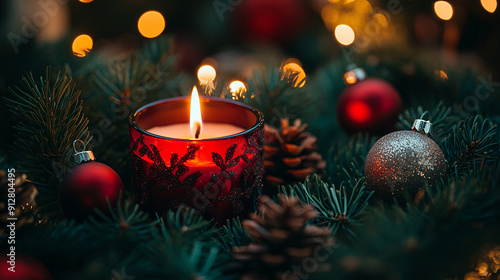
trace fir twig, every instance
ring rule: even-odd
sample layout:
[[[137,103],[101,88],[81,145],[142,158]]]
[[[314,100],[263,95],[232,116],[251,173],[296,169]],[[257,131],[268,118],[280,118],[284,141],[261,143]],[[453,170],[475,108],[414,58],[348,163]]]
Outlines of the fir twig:
[[[151,238],[153,229],[158,222],[159,221],[152,221],[148,214],[139,209],[139,205],[126,200],[124,203],[120,195],[116,208],[112,209],[108,202],[109,214],[105,214],[96,208],[96,217],[92,216],[89,216],[89,236],[94,237],[93,240],[100,242],[102,242],[102,247],[110,242],[117,242],[130,246],[132,244],[146,241]]]
[[[348,143],[342,142],[335,142],[330,150],[327,167],[329,166],[328,178],[329,182],[336,184],[340,184],[344,182],[351,186],[356,185],[365,175],[364,171],[366,158],[372,146],[377,140],[377,138],[368,134],[358,134],[350,138]]]
[[[247,80],[248,85],[247,92],[243,101],[257,108],[262,111],[268,123],[279,122],[280,118],[288,117],[293,118],[302,117],[309,112],[307,109],[313,99],[307,97],[307,82],[304,86],[305,81],[298,81],[298,73],[273,66],[269,66],[263,70],[257,70],[253,72],[253,76]],[[290,117],[288,114],[294,114]]]
[[[221,245],[226,251],[228,254],[232,254],[232,247],[241,247],[247,245],[254,240],[251,235],[244,229],[239,217],[232,220],[228,220],[222,228],[223,234],[218,238]]]
[[[345,184],[342,184],[338,190],[334,185],[330,186],[326,183],[322,181],[315,175],[311,177],[307,178],[305,182],[298,185],[289,186],[281,188],[281,192],[286,195],[297,196],[302,203],[314,205],[320,216],[311,222],[316,225],[327,226],[332,229],[332,234],[340,236],[341,235],[351,237],[356,235],[353,228],[361,223],[361,219],[366,213],[366,206],[373,193],[366,190],[362,179],[347,193]]]
[[[216,229],[213,222],[204,219],[195,209],[182,205],[176,210],[167,212],[163,218],[158,217],[163,235],[167,234],[176,239],[195,240],[213,241],[220,229]]]
[[[462,121],[453,127],[453,132],[442,142],[441,147],[448,161],[449,172],[459,174],[473,166],[478,166],[486,164],[497,163],[500,156],[500,136],[498,132],[498,126],[478,115]]]
[[[48,67],[45,76],[36,81],[31,73],[22,78],[21,85],[10,90],[13,95],[12,99],[8,100],[8,105],[14,117],[19,122],[14,127],[15,135],[17,140],[15,144],[16,155],[18,156],[20,169],[28,174],[28,178],[37,186],[39,193],[37,200],[39,212],[46,218],[61,218],[58,202],[58,187],[63,174],[71,164],[70,157],[72,153],[72,142],[79,139],[87,143],[89,142],[89,133],[87,127],[88,121],[82,112],[82,102],[80,98],[80,91],[76,91],[71,79],[65,73],[54,75]]]
[[[452,114],[451,108],[447,107],[441,102],[435,108],[429,111],[428,110],[429,114],[424,117],[424,119],[429,120],[433,124],[432,129],[432,137],[438,144],[447,135],[449,135],[453,126],[454,125],[459,122],[460,119],[458,115]],[[424,112],[427,112],[421,106],[405,110],[399,117],[399,121],[396,125],[396,128],[400,130],[411,130],[413,123],[415,119],[420,119]]]

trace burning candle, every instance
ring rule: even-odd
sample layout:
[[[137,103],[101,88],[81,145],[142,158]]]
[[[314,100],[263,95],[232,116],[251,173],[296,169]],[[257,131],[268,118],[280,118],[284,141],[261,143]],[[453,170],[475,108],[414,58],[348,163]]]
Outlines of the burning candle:
[[[263,118],[262,114],[254,108],[235,101],[212,97],[200,99],[195,87],[190,98],[183,97],[161,100],[142,107],[130,117],[130,142],[133,173],[132,178],[132,185],[135,198],[146,210],[162,214],[183,204],[188,205],[198,210],[207,218],[223,223],[227,219],[239,216],[243,218],[256,209],[262,186]]]
[[[174,124],[162,126],[156,126],[148,129],[148,132],[161,136],[180,139],[189,139],[193,140],[198,139],[208,139],[222,137],[237,134],[243,132],[244,128],[231,124],[224,123],[204,122],[202,121],[200,104],[199,95],[196,87],[194,87],[192,93],[190,103],[190,120],[189,124],[183,123]]]

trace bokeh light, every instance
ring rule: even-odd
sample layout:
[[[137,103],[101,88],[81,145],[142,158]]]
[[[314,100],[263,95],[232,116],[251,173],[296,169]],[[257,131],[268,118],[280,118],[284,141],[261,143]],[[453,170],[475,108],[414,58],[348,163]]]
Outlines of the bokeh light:
[[[373,16],[373,18],[383,27],[388,27],[389,25],[388,21],[385,15],[381,14],[382,13],[378,13]]]
[[[85,3],[89,3],[93,1],[94,0],[79,0],[80,2]]]
[[[160,35],[164,31],[165,27],[165,22],[164,18],[160,12],[154,11],[148,11],[141,15],[138,21],[138,29],[142,36],[149,38],[154,38]]]
[[[353,71],[349,71],[344,74],[344,80],[347,84],[351,85],[357,82],[357,78],[355,73]]]
[[[200,67],[197,74],[199,81],[201,84],[205,84],[210,83],[214,81],[216,77],[216,71],[213,66],[208,65],[204,65]]]
[[[436,70],[436,78],[441,81],[446,82],[448,79],[448,77],[445,71],[441,70]]]
[[[297,87],[303,87],[305,84],[305,80],[306,76],[305,72],[301,66],[299,61],[297,59],[291,58],[286,60],[284,66],[283,65],[283,70],[285,74],[288,72],[296,73],[297,75],[296,82],[294,86]]]
[[[497,1],[495,0],[481,0],[481,3],[484,9],[489,12],[492,13],[494,13],[497,7]]]
[[[92,39],[89,35],[83,34],[75,38],[72,45],[72,50],[75,56],[81,57],[85,57],[87,53],[91,50],[93,46],[93,41]]]
[[[232,99],[237,100],[241,98],[245,98],[246,88],[245,84],[242,82],[238,80],[234,80],[236,81],[231,82],[229,86],[231,94],[232,94]]]
[[[451,4],[445,1],[438,1],[434,3],[434,9],[436,14],[440,19],[444,20],[448,20],[452,18],[453,14],[453,8]]]
[[[335,37],[340,44],[347,46],[353,43],[355,39],[355,35],[354,31],[350,26],[343,24],[339,25],[335,28]]]

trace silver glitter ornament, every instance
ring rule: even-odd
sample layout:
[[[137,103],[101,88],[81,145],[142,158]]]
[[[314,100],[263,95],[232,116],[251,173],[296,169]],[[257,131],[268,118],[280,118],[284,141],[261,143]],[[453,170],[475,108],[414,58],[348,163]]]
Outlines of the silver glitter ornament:
[[[425,131],[413,128],[416,131],[399,131],[388,134],[377,141],[371,149],[366,159],[365,170],[367,186],[374,191],[376,196],[386,199],[403,196],[405,190],[412,198],[419,189],[425,188],[427,183],[430,186],[446,176],[446,161],[443,153],[437,144],[430,138],[426,135],[431,130]]]

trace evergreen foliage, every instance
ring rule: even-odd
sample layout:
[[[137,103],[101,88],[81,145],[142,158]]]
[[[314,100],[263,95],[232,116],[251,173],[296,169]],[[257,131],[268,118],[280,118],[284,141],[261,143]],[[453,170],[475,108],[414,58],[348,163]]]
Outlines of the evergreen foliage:
[[[452,69],[392,53],[391,60],[379,53],[373,53],[380,59],[377,63],[361,55],[357,62],[370,75],[386,79],[393,83],[401,94],[407,108],[396,125],[397,129],[410,130],[414,119],[429,111],[425,118],[433,122],[433,138],[440,146],[448,162],[448,178],[436,186],[419,191],[416,197],[391,204],[374,201],[364,182],[364,165],[367,154],[379,135],[345,135],[336,122],[335,102],[345,86],[341,80],[346,64],[343,60],[333,61],[309,76],[304,86],[299,88],[296,73],[286,73],[277,65],[256,72],[247,81],[248,91],[242,100],[262,110],[268,123],[291,113],[309,123],[309,130],[318,136],[320,151],[324,156],[328,150],[328,173],[321,179],[313,174],[303,183],[281,187],[281,193],[298,198],[302,204],[311,204],[319,215],[307,224],[329,227],[338,243],[329,254],[330,271],[325,279],[447,279],[462,276],[474,267],[484,244],[499,244],[500,220],[499,158],[500,148],[499,117],[493,106],[498,97],[494,96],[468,116],[456,111],[454,105],[474,93],[480,80],[474,71]],[[109,279],[125,273],[140,279],[237,279],[243,274],[233,269],[234,260],[233,247],[243,247],[254,241],[237,218],[220,228],[203,218],[194,210],[183,206],[157,218],[143,212],[126,192],[117,207],[106,214],[98,211],[84,223],[63,220],[59,210],[57,192],[61,176],[70,166],[73,140],[79,139],[89,144],[94,143],[97,158],[113,167],[128,182],[128,114],[150,101],[191,92],[184,82],[191,79],[178,74],[168,40],[158,40],[146,45],[144,49],[127,57],[112,60],[95,58],[87,65],[73,71],[85,94],[80,95],[68,74],[53,74],[48,68],[46,75],[39,79],[28,74],[12,92],[13,97],[7,101],[15,120],[16,148],[11,158],[18,162],[17,170],[29,173],[29,178],[38,188],[39,222],[18,232],[19,254],[28,254],[42,261],[56,279]],[[232,98],[225,81],[219,80],[216,84],[226,98]],[[446,82],[435,77],[436,66],[448,73]],[[4,162],[12,160],[0,155],[0,166],[10,166]]]
[[[52,73],[48,67],[45,76],[35,79],[32,74],[27,74],[22,80],[20,86],[11,90],[13,98],[6,101],[17,123],[14,128],[16,140],[14,149],[19,163],[19,171],[26,172],[31,180],[36,186],[40,193],[38,198],[40,212],[47,218],[61,218],[58,202],[58,186],[66,170],[72,165],[71,158],[73,151],[73,141],[80,139],[85,143],[89,143],[88,119],[84,116],[80,92],[76,90],[71,78],[64,73]]]
[[[372,193],[366,189],[363,180],[358,181],[353,187],[343,183],[338,190],[334,185],[330,185],[322,181],[315,175],[306,179],[305,183],[297,185],[282,187],[281,192],[286,195],[298,197],[303,203],[313,205],[320,216],[310,222],[316,225],[330,227],[334,236],[346,236],[351,237],[356,236],[355,227],[359,226],[362,222],[362,218],[366,214],[365,210]]]

